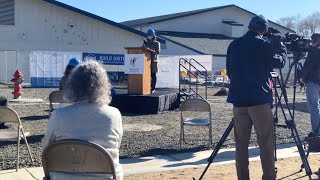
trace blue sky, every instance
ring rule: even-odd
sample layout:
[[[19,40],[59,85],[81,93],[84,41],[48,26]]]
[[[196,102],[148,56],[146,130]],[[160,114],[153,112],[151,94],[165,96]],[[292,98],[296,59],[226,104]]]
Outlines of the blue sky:
[[[234,4],[257,14],[262,14],[271,20],[275,21],[280,18],[286,16],[290,16],[299,14],[303,17],[316,11],[320,11],[320,0],[156,0],[158,1],[152,0],[57,0],[59,1],[92,13],[117,22],[135,19],[167,14],[199,9],[220,6]]]

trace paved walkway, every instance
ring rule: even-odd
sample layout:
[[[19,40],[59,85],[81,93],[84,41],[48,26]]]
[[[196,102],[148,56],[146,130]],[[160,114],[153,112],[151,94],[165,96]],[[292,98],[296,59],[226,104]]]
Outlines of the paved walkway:
[[[208,151],[204,151],[192,153],[186,153],[154,156],[148,157],[125,159],[121,159],[120,162],[123,167],[125,175],[152,172],[171,170],[196,167],[203,166],[207,165],[207,160],[213,151],[209,150]],[[17,172],[13,170],[0,171],[0,180],[38,180],[42,180],[43,176],[43,170],[41,166],[36,168],[27,168],[21,169]],[[220,164],[225,164],[234,163],[234,147],[229,149],[221,149],[219,153],[216,157],[212,166]],[[296,144],[282,144],[277,147],[277,152],[278,158],[285,158],[299,156],[299,154],[295,145]],[[259,160],[259,148],[253,147],[249,149],[250,156],[250,160]]]

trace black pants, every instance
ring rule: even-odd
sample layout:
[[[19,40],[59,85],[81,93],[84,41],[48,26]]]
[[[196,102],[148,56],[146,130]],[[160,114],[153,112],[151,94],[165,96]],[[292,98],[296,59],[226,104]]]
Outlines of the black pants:
[[[8,105],[8,101],[7,101],[6,97],[2,96],[0,96],[0,106],[7,106]],[[2,125],[3,127],[4,123],[0,123],[0,127]]]
[[[157,78],[156,73],[151,73],[151,91],[155,90]]]

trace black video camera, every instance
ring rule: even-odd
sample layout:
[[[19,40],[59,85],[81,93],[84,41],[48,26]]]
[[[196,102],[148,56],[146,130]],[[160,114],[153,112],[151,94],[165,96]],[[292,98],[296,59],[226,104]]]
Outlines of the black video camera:
[[[301,52],[308,52],[308,50],[312,47],[311,44],[312,41],[309,39],[303,37],[295,33],[288,33],[285,35],[285,39],[284,37],[283,42],[290,51]]]
[[[280,38],[283,43],[287,48],[289,50],[293,52],[299,52],[297,53],[306,52],[311,48],[311,40],[303,37],[295,33],[286,33],[284,37]],[[279,30],[269,27],[268,32],[264,35],[265,37],[270,38],[276,34],[281,34]]]

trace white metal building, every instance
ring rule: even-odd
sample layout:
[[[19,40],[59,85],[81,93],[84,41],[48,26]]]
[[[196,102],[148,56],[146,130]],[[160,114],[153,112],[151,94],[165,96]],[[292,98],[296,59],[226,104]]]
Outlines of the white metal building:
[[[14,71],[18,68],[22,70],[24,74],[29,74],[29,70],[30,52],[35,51],[73,52],[84,53],[82,52],[113,54],[122,54],[126,53],[125,47],[137,47],[142,46],[142,38],[146,36],[145,33],[135,29],[79,9],[54,0],[0,0],[0,82],[4,83],[8,83]],[[167,54],[174,53],[172,50],[178,50],[183,54],[191,54],[194,52],[174,43],[166,44],[166,40],[159,38],[160,43],[167,49]],[[29,81],[26,75],[26,81]]]
[[[219,70],[225,66],[225,59],[227,48],[230,42],[236,38],[243,36],[247,32],[249,23],[251,19],[255,14],[235,5],[227,5],[225,6],[217,7],[179,13],[134,20],[123,22],[122,24],[126,25],[141,31],[144,31],[150,28],[155,29],[160,36],[170,42],[178,44],[193,51],[194,54],[209,54],[213,55],[213,68]],[[288,32],[295,32],[269,20],[269,24],[270,26],[279,30],[284,34]],[[181,53],[179,49],[171,49],[170,54],[179,54]]]
[[[129,46],[141,46],[141,38],[145,34],[139,31],[95,15],[53,0],[0,0],[0,50],[25,50],[30,51],[34,50],[57,51],[82,52],[121,53],[125,53],[124,47]],[[5,10],[10,8],[10,12]]]
[[[152,28],[156,30],[162,47],[161,55],[214,55],[213,66],[215,70],[219,70],[225,66],[225,62],[226,50],[229,44],[234,38],[242,36],[247,30],[247,25],[254,14],[246,10],[234,5],[225,6],[167,15],[148,18],[124,22],[121,24],[68,5],[55,0],[0,0],[0,82],[8,83],[14,71],[18,68],[22,70],[24,74],[29,74],[29,70],[30,52],[37,51],[72,52],[83,53],[122,54],[126,53],[125,47],[136,47],[142,45],[142,39],[146,36],[145,32],[148,28]],[[271,26],[275,27],[284,33],[292,31],[275,23],[270,22]],[[26,75],[26,81],[29,81]]]

